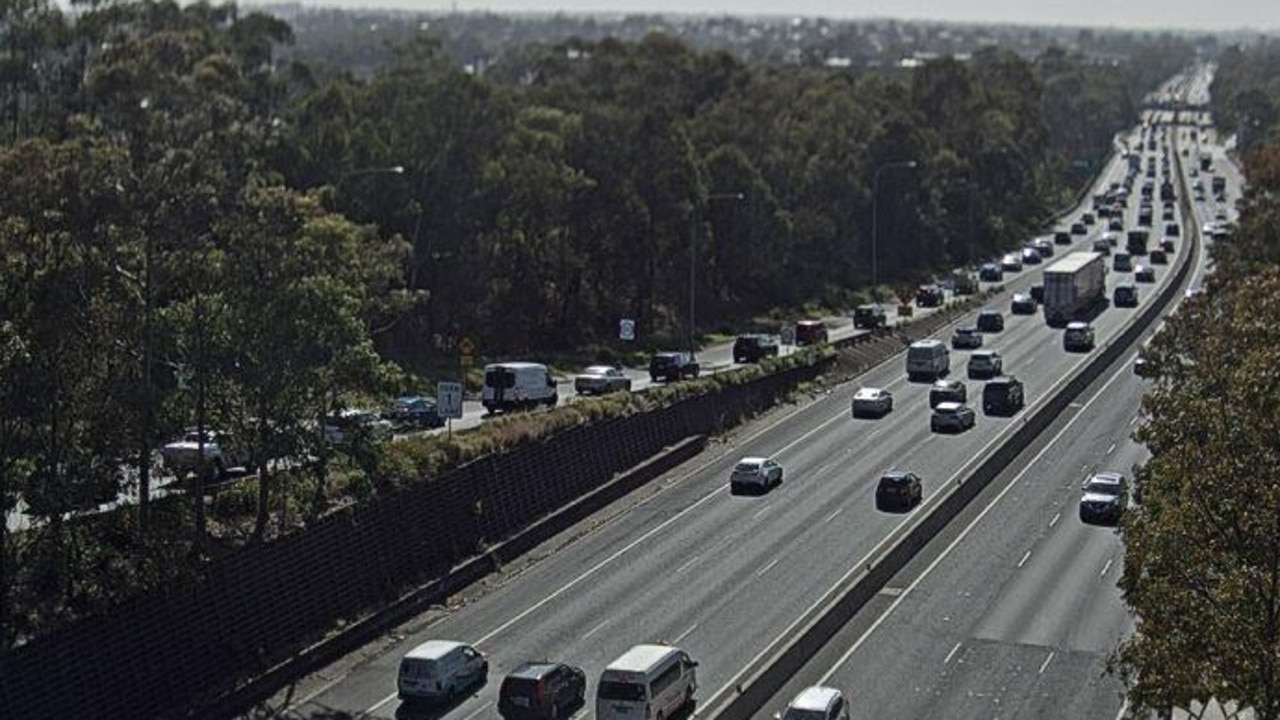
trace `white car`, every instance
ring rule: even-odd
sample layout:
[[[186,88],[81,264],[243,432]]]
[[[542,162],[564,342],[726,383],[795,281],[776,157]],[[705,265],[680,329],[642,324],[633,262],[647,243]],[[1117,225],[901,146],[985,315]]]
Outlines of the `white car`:
[[[803,690],[792,700],[784,711],[775,715],[775,720],[849,720],[850,714],[848,704],[840,690],[831,687],[813,686]]]
[[[988,378],[1001,375],[1003,371],[1003,363],[1001,355],[993,350],[980,350],[971,354],[968,362],[967,371],[970,378]]]
[[[581,395],[598,394],[604,394],[618,391],[629,392],[632,388],[632,381],[619,368],[605,365],[596,365],[585,368],[583,372],[575,377],[574,386],[577,393]]]
[[[893,410],[893,395],[885,389],[872,387],[863,387],[856,392],[852,401],[852,413],[854,417],[884,416]]]
[[[374,441],[379,441],[389,438],[393,431],[393,425],[373,411],[357,409],[346,409],[337,414],[325,418],[323,431],[326,441],[332,444],[341,444],[350,442],[358,438],[367,438]]]
[[[1004,272],[1017,272],[1023,270],[1023,261],[1020,253],[1009,253],[1004,255],[1001,261],[1001,267]]]
[[[754,490],[763,492],[782,483],[783,477],[783,470],[780,464],[771,458],[759,457],[745,457],[740,460],[731,473],[730,482],[731,493],[747,490]]]
[[[246,460],[228,433],[216,430],[206,429],[204,433],[203,454],[207,466],[221,475],[235,468],[243,467]],[[200,433],[195,429],[188,429],[182,439],[164,445],[161,452],[165,468],[176,474],[180,474],[197,470],[201,453]]]

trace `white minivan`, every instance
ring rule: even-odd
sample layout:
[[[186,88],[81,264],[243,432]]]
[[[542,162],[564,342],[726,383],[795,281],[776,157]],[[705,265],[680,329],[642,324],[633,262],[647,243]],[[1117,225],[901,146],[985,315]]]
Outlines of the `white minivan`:
[[[949,349],[943,341],[930,339],[917,341],[911,344],[908,349],[906,363],[906,369],[909,380],[922,379],[932,381],[949,373],[950,369]]]
[[[601,720],[665,720],[693,702],[697,685],[695,669],[698,665],[681,649],[667,645],[643,644],[633,647],[606,667],[600,676],[596,697],[596,719]]]
[[[527,362],[506,362],[486,365],[484,371],[484,385],[482,397],[482,404],[488,412],[494,412],[529,408],[542,404],[553,407],[558,403],[558,395],[555,381],[546,365]]]
[[[414,647],[401,660],[397,681],[398,697],[403,700],[447,701],[461,690],[486,683],[488,671],[488,661],[484,655],[471,646],[461,642],[441,640],[432,640]]]

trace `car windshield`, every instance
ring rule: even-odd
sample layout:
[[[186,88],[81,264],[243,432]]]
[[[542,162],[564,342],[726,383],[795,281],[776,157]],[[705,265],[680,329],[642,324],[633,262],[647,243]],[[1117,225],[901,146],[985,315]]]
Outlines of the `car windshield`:
[[[592,375],[606,375],[610,373],[613,368],[606,366],[591,366],[586,368],[583,374]]]
[[[1118,496],[1120,493],[1120,485],[1111,481],[1096,478],[1092,478],[1085,486],[1085,492],[1095,494],[1099,494],[1113,496]]]
[[[825,720],[825,712],[819,710],[805,709],[788,708],[782,720]]]
[[[641,702],[646,701],[646,690],[645,685],[639,683],[608,681],[601,680],[598,686],[597,697],[604,700]]]
[[[739,473],[756,473],[761,467],[761,463],[755,462],[741,462],[734,468],[734,472]]]

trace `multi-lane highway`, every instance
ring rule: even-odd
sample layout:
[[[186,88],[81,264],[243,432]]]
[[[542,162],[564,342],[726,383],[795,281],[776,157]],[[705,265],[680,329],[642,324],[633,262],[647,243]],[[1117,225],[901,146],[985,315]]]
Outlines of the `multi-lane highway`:
[[[735,674],[779,637],[789,632],[797,618],[881,545],[909,516],[876,511],[872,497],[879,473],[892,466],[914,471],[924,479],[925,503],[914,512],[928,512],[941,489],[1002,441],[1020,420],[979,416],[976,429],[949,437],[929,432],[928,384],[907,383],[900,356],[872,370],[857,382],[801,405],[781,408],[742,428],[654,485],[661,490],[626,499],[532,553],[538,559],[503,579],[465,605],[418,620],[384,644],[333,666],[297,686],[289,701],[296,716],[319,717],[334,712],[373,717],[492,717],[500,676],[528,658],[551,658],[583,666],[592,684],[605,664],[636,642],[663,640],[681,645],[698,660],[702,698],[720,693]],[[401,706],[394,693],[398,659],[412,646],[432,638],[468,640],[488,654],[492,670],[490,682],[448,708],[425,710]],[[1047,327],[1040,316],[1010,316],[1007,296],[992,304],[1006,313],[1006,330],[987,336],[987,346],[1003,353],[1006,372],[1022,379],[1031,404],[1045,397],[1088,356],[1063,352],[1060,331]],[[731,496],[726,488],[729,469],[746,454],[772,455],[786,467],[786,482],[772,493],[756,497]],[[848,404],[858,383],[889,388],[896,396],[895,411],[881,420],[851,419]],[[1115,335],[1136,311],[1111,308],[1094,320],[1100,343]],[[1046,631],[1035,623],[1004,625],[992,621],[986,633],[993,636]],[[1011,290],[1024,290],[1039,279],[1039,267],[1033,266],[1005,282]],[[1122,160],[1116,158],[1099,180],[1100,190],[1123,178]],[[1162,267],[1155,285],[1142,286],[1145,304],[1172,273]],[[953,377],[963,378],[967,352],[954,352]],[[981,383],[968,381],[971,399],[981,392]],[[1069,249],[1083,249],[1088,240],[1081,235]]]
[[[890,582],[886,590],[760,710],[756,718],[763,720],[804,686],[821,683],[843,688],[853,697],[851,717],[1046,718],[1116,718],[1125,715],[1122,682],[1106,672],[1107,657],[1134,626],[1115,584],[1122,573],[1123,545],[1115,531],[1081,522],[1077,510],[1080,483],[1091,471],[1114,470],[1132,477],[1132,467],[1146,459],[1147,451],[1131,439],[1145,382],[1131,372],[1132,351],[1083,394],[1079,402],[999,476],[967,513]],[[1219,146],[1208,147],[1217,170],[1227,176],[1231,195],[1239,197],[1241,177]],[[1194,205],[1191,224],[1210,220],[1220,207],[1211,200]],[[1202,255],[1187,285],[1200,286],[1207,264]]]

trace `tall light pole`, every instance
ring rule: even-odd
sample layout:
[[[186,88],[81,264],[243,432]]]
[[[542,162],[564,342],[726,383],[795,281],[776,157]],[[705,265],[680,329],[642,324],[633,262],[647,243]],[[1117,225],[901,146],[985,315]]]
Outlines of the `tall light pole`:
[[[908,161],[896,161],[885,163],[878,167],[874,175],[873,184],[872,231],[872,301],[878,305],[878,207],[879,187],[881,176],[885,171],[896,168],[917,168],[917,162],[913,160]]]
[[[693,353],[696,349],[695,312],[696,290],[696,256],[699,214],[695,203],[692,212],[692,229],[690,241],[689,262],[689,350]],[[707,203],[724,200],[742,201],[745,197],[745,193],[739,192],[731,193],[717,193],[708,195],[706,199]]]

